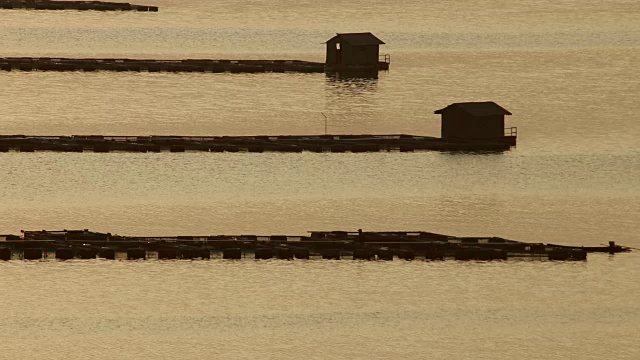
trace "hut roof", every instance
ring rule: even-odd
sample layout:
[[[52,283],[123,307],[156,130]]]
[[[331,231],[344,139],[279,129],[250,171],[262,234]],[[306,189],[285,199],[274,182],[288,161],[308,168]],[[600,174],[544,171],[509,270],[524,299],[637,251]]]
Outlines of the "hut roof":
[[[328,42],[333,40],[337,38],[341,41],[346,42],[354,46],[364,46],[385,44],[384,42],[369,32],[363,33],[339,33],[335,36],[327,41]]]
[[[486,102],[468,102],[456,103],[449,105],[446,107],[435,111],[434,114],[442,114],[450,110],[457,109],[462,111],[472,116],[481,116],[504,115],[512,115],[512,113],[500,106],[494,102],[490,101]]]

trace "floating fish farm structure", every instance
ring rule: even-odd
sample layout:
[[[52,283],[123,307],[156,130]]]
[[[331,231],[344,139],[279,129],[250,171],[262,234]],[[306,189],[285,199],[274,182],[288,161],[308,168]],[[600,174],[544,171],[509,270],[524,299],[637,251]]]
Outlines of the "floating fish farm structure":
[[[79,71],[85,72],[104,71],[126,72],[221,73],[337,73],[348,76],[376,78],[379,70],[389,70],[390,58],[388,54],[380,55],[379,47],[383,42],[370,33],[353,33],[351,34],[339,34],[327,43],[327,57],[325,63],[297,60],[250,60],[208,59],[183,59],[179,60],[114,58],[76,58],[54,57],[0,57],[0,71],[54,71],[58,72]],[[157,11],[157,7],[125,5],[137,11]],[[71,3],[72,6],[108,6],[96,4],[90,5],[85,2]],[[48,6],[49,2],[23,3],[32,6]],[[340,43],[344,48],[335,49]],[[4,0],[0,0],[0,9],[2,6]],[[56,3],[67,3],[65,0]],[[143,10],[152,8],[156,10]]]
[[[314,231],[305,236],[269,235],[158,236],[146,237],[122,236],[107,233],[93,232],[86,230],[38,231],[23,231],[21,235],[0,235],[0,260],[36,260],[53,259],[64,260],[79,259],[176,260],[242,259],[246,258],[259,260],[272,259],[291,260],[295,259],[366,260],[475,260],[479,261],[521,259],[568,261],[573,260],[584,261],[590,252],[618,253],[631,250],[610,241],[608,246],[582,247],[523,242],[496,237],[458,237],[421,231],[376,232]]]
[[[267,135],[253,136],[123,136],[89,135],[54,136],[8,135],[0,135],[0,152],[7,152],[11,150],[22,152],[47,151],[70,152],[81,152],[88,151],[105,153],[112,152],[182,152],[189,151],[212,152],[248,152],[252,153],[271,152],[363,152],[398,151],[402,152],[426,150],[453,151],[505,151],[516,145],[517,131],[515,127],[505,128],[505,116],[512,114],[494,102],[467,102],[452,104],[441,110],[437,110],[435,114],[442,114],[442,138],[428,136],[400,134],[376,135],[289,135],[271,136]]]

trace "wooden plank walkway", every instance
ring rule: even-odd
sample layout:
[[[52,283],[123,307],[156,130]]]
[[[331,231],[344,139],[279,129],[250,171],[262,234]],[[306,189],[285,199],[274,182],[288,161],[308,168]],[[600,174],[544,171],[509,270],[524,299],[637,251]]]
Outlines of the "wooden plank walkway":
[[[353,152],[359,153],[366,152],[393,151],[405,152],[422,151],[505,151],[515,144],[511,141],[452,142],[429,136],[399,134],[375,135],[362,134],[364,135],[289,135],[271,136],[267,135],[253,136],[121,136],[95,135],[47,136],[15,135],[0,135],[0,152],[17,151],[23,152],[46,151],[69,152],[83,152],[87,151],[98,152],[181,152],[190,151],[213,152],[247,152],[251,153],[272,152],[332,152],[336,153]]]
[[[187,72],[220,73],[228,72],[233,73],[262,73],[267,72],[282,73],[286,72],[307,73],[322,73],[326,70],[324,63],[295,60],[239,60],[217,59],[194,59],[172,60],[149,59],[109,58],[83,58],[21,57],[1,57],[0,62],[0,70],[7,71],[55,71],[59,72],[78,71],[90,72],[99,71],[130,72]]]
[[[0,260],[20,259],[31,260],[40,260],[55,252],[54,257],[59,260],[100,258],[115,259],[118,252],[123,259],[138,260],[154,257],[161,259],[208,259],[215,257],[226,259],[239,259],[243,257],[251,257],[257,259],[308,259],[312,257],[338,260],[344,258],[359,260],[391,260],[395,258],[407,260],[421,259],[428,260],[475,260],[486,261],[525,257],[537,260],[586,260],[588,252],[605,252],[612,253],[627,252],[631,249],[610,242],[609,246],[591,247],[565,246],[549,244],[523,242],[495,237],[457,237],[421,231],[411,232],[355,232],[337,231],[323,232],[315,231],[306,236],[268,235],[155,236],[147,237],[128,237],[86,230],[38,231],[23,231],[23,235],[0,235]]]
[[[77,10],[116,11],[158,12],[158,6],[138,5],[127,3],[114,2],[96,1],[67,1],[45,0],[0,0],[0,9],[18,9],[41,10]]]

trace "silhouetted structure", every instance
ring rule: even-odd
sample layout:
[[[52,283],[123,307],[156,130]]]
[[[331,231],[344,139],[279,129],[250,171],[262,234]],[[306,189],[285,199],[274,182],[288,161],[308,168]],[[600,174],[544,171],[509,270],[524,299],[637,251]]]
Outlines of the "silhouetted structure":
[[[266,135],[244,136],[130,136],[84,135],[58,136],[4,135],[0,134],[0,153],[12,150],[23,152],[46,151],[73,152],[157,152],[161,151],[180,152],[191,151],[218,152],[244,152],[251,153],[274,152],[300,152],[304,151],[341,153],[348,152],[360,153],[364,152],[395,151],[405,152],[412,151],[507,151],[513,144],[502,141],[466,141],[442,139],[428,136],[404,134],[389,134],[371,135],[367,134],[347,135],[282,135],[272,136]]]
[[[26,260],[39,260],[43,258],[43,249],[41,248],[27,248],[23,249],[23,259]]]
[[[61,72],[76,71],[93,72],[97,71],[134,72],[193,72],[216,73],[228,72],[233,73],[254,73],[273,72],[282,73],[286,72],[319,73],[326,72],[324,63],[295,60],[247,60],[193,59],[174,60],[150,59],[108,58],[73,58],[31,57],[0,57],[0,70],[5,71],[57,71]]]
[[[5,261],[7,261],[11,259],[11,249],[2,247],[4,248],[0,248],[0,260]]]
[[[41,10],[86,10],[109,11],[127,11],[150,12],[158,12],[158,6],[136,5],[128,3],[109,2],[99,1],[77,1],[37,0],[0,0],[0,9],[18,9]]]
[[[60,260],[101,258],[114,259],[144,260],[150,258],[165,260],[181,259],[186,260],[196,259],[207,260],[212,258],[237,259],[249,256],[256,259],[278,259],[285,260],[319,258],[339,260],[349,258],[356,260],[370,260],[374,259],[391,261],[395,258],[407,260],[421,259],[428,260],[503,260],[526,257],[533,259],[566,260],[586,260],[587,253],[598,252],[620,253],[632,250],[611,242],[606,246],[586,247],[524,242],[496,237],[460,237],[421,231],[400,231],[384,232],[312,231],[309,236],[269,235],[223,235],[130,237],[87,231],[68,230],[56,231],[38,230],[34,231],[23,231],[24,237],[13,235],[7,236],[0,248],[0,260],[10,260],[14,251],[18,258],[33,260],[50,259],[55,251],[55,258]]]
[[[228,248],[223,250],[223,259],[241,259],[242,257],[242,249],[238,248]]]
[[[444,108],[435,111],[434,114],[442,114],[441,127],[441,136],[443,140],[450,141],[489,141],[515,143],[517,132],[515,127],[505,129],[505,115],[512,115],[512,113],[500,106],[494,102],[463,102],[452,104]]]
[[[377,78],[378,70],[388,70],[390,61],[389,55],[380,55],[379,45],[386,44],[371,33],[351,33],[347,34],[338,34],[327,42],[326,63],[295,60],[279,59],[275,60],[184,59],[180,60],[168,59],[93,58],[35,57],[0,57],[0,71],[76,71],[93,72],[97,71],[134,72],[155,72],[256,73],[270,72],[283,73],[295,72],[302,73],[321,73],[326,72],[334,75],[339,72],[339,78]],[[117,8],[123,4],[113,3],[59,1],[27,2],[17,1],[17,3],[27,6],[56,6],[60,3],[60,9],[78,7],[85,9],[105,6]],[[125,4],[128,9],[139,11],[157,11],[157,7]],[[0,0],[0,8],[12,8],[13,0]]]
[[[389,59],[387,55],[381,62],[379,47],[384,42],[369,32],[364,33],[350,33],[338,34],[326,42],[327,49],[326,54],[326,71],[370,71],[387,70],[389,65]]]

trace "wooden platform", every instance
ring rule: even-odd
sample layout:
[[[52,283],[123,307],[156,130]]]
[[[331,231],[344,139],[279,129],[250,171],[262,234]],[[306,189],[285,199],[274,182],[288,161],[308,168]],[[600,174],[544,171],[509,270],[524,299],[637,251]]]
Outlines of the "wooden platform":
[[[226,72],[235,73],[260,73],[269,72],[282,73],[286,72],[307,73],[323,73],[325,69],[324,63],[311,62],[298,60],[238,60],[216,59],[195,59],[173,60],[114,58],[82,58],[20,57],[5,57],[0,59],[0,70],[7,71],[56,71],[60,72],[77,71],[91,72],[96,71],[137,72],[187,72],[220,73]]]
[[[0,9],[18,9],[41,10],[85,10],[108,11],[126,11],[149,12],[158,12],[158,6],[139,5],[116,2],[92,1],[66,1],[44,0],[0,0]]]
[[[357,260],[391,260],[395,258],[407,260],[421,259],[426,260],[475,260],[486,261],[525,257],[536,260],[586,260],[588,252],[605,252],[614,253],[630,251],[630,249],[611,242],[609,246],[595,247],[577,247],[538,243],[528,243],[496,237],[458,237],[421,231],[371,232],[315,231],[306,236],[270,235],[223,235],[130,237],[86,230],[38,231],[23,231],[23,235],[0,235],[0,260],[20,259],[39,260],[49,257],[65,260],[76,258],[87,259],[103,258],[112,259],[119,258],[137,260],[150,258],[165,259],[208,259],[212,258],[235,259],[246,257],[258,259],[303,259],[318,258],[339,260],[345,258]]]
[[[378,135],[289,135],[271,136],[267,135],[255,136],[123,136],[89,135],[54,136],[0,135],[0,152],[16,151],[25,152],[43,151],[74,152],[171,152],[197,151],[204,152],[247,152],[251,153],[272,152],[331,152],[340,153],[349,152],[360,153],[364,152],[397,151],[401,152],[424,151],[507,151],[513,144],[512,139],[492,142],[453,142],[434,137],[402,134]]]

